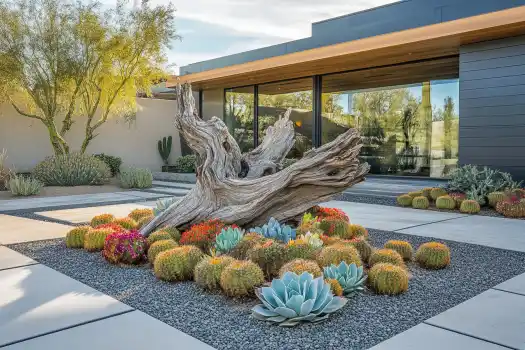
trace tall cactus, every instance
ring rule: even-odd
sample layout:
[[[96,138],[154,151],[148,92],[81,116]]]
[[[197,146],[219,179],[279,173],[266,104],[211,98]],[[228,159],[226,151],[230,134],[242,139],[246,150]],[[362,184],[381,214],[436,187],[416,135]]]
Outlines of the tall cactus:
[[[168,165],[168,160],[171,152],[172,144],[172,136],[168,136],[167,138],[163,136],[163,139],[158,141],[158,150],[161,157],[162,158],[165,165]]]

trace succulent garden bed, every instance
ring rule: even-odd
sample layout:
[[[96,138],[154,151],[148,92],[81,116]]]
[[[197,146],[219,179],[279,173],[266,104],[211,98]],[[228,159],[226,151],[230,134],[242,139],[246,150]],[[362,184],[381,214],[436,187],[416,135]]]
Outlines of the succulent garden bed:
[[[152,220],[152,212],[148,209],[134,210],[128,217],[119,219],[107,214],[96,216],[89,225],[71,229],[65,241],[61,239],[11,245],[12,248],[155,317],[219,349],[260,348],[263,344],[270,349],[291,349],[297,346],[322,349],[339,348],[343,344],[349,348],[368,348],[501,282],[525,271],[525,254],[454,242],[431,242],[426,238],[373,230],[369,232],[359,225],[351,224],[345,213],[335,209],[317,207],[303,216],[296,229],[271,219],[266,225],[245,231],[233,225],[229,226],[217,220],[206,221],[181,233],[172,227],[152,233],[147,239],[133,230]]]

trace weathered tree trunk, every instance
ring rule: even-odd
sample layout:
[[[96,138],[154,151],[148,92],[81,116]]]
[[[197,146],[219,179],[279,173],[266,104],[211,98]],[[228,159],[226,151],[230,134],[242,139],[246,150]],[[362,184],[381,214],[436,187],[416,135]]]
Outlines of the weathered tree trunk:
[[[290,110],[271,127],[267,131],[261,145],[251,152],[241,155],[239,147],[223,122],[215,117],[208,121],[204,121],[197,115],[190,85],[176,86],[176,96],[178,107],[175,124],[187,143],[198,155],[197,178],[196,186],[184,197],[173,204],[148,224],[140,230],[146,236],[158,228],[168,225],[172,225],[182,229],[210,218],[215,218],[249,228],[264,223],[271,217],[282,220],[295,218],[311,207],[331,198],[345,189],[363,180],[369,169],[368,164],[359,164],[358,155],[361,148],[361,140],[357,131],[351,129],[331,142],[306,153],[303,158],[281,171],[281,163],[294,144],[294,134],[293,123],[289,120]]]

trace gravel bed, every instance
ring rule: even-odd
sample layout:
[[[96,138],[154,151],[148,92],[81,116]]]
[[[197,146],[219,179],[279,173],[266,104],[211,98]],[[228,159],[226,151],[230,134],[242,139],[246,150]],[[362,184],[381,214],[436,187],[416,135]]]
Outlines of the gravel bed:
[[[91,254],[81,250],[68,250],[61,239],[9,245],[11,248],[88,285],[154,317],[219,349],[343,349],[367,349],[508,279],[525,272],[525,253],[504,250],[469,244],[443,241],[452,249],[452,265],[446,269],[437,271],[424,270],[413,264],[408,264],[411,275],[409,292],[397,297],[379,296],[367,291],[352,297],[347,306],[319,325],[304,324],[288,329],[253,319],[249,316],[251,307],[257,304],[256,300],[233,300],[222,295],[205,292],[192,282],[168,283],[156,280],[148,266],[132,267],[118,267],[106,263],[98,252]],[[383,231],[370,230],[370,237],[375,246],[380,246],[390,239],[404,239],[416,246],[430,240],[427,238]]]

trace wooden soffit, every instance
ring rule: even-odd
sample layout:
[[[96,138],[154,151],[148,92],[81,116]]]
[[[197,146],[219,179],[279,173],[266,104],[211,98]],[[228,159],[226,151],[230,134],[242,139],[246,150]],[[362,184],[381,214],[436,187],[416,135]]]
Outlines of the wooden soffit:
[[[203,89],[224,88],[256,84],[315,75],[390,65],[447,56],[457,55],[461,45],[525,34],[525,6],[514,8],[437,24],[322,47],[259,60],[181,76],[173,76],[167,81],[167,86],[173,86],[178,83],[191,82],[195,89]]]

